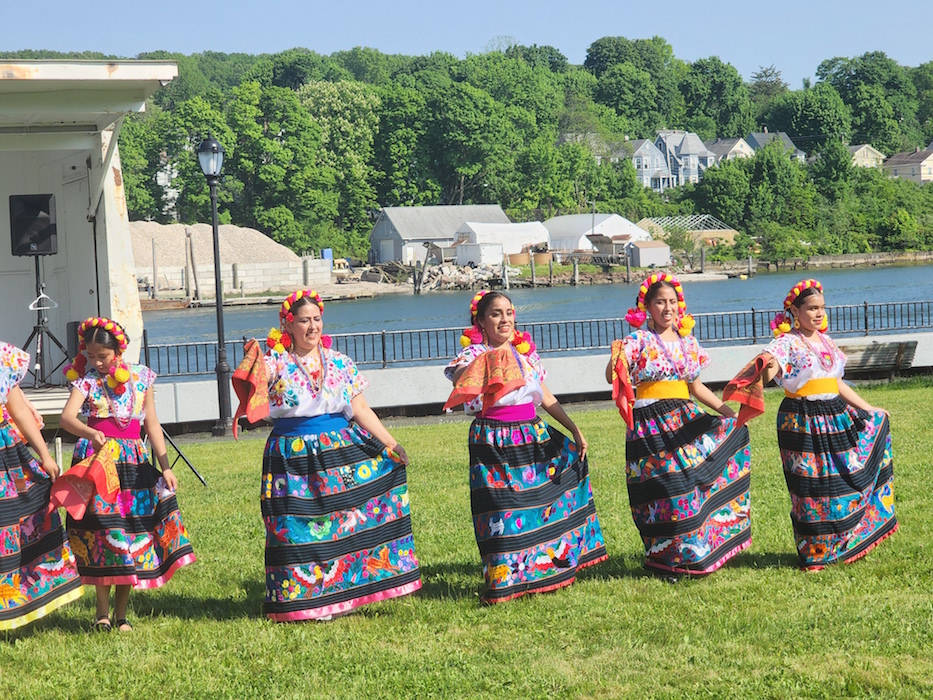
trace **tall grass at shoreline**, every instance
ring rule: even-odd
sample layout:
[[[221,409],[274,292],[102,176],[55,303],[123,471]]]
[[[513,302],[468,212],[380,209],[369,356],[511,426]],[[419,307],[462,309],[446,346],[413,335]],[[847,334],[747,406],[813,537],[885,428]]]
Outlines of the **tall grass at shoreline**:
[[[467,479],[466,421],[392,426],[413,461],[409,471],[412,517],[424,586],[415,596],[373,605],[330,623],[275,624],[263,619],[263,535],[258,498],[262,439],[192,444],[184,449],[211,485],[206,489],[182,470],[179,499],[199,560],[158,591],[132,592],[130,617],[136,628],[132,634],[92,634],[93,596],[89,589],[79,601],[22,630],[0,636],[0,690],[7,698],[195,698],[620,697],[907,698],[933,695],[933,522],[929,516],[933,491],[933,384],[928,377],[859,389],[868,402],[890,410],[894,437],[896,507],[901,530],[861,561],[810,575],[798,571],[774,426],[779,393],[768,392],[768,413],[752,424],[752,547],[714,575],[671,585],[642,571],[641,544],[629,513],[624,478],[624,434],[620,417],[610,410],[569,409],[589,441],[593,489],[611,559],[582,573],[573,587],[492,607],[478,605],[482,574],[471,525]]]

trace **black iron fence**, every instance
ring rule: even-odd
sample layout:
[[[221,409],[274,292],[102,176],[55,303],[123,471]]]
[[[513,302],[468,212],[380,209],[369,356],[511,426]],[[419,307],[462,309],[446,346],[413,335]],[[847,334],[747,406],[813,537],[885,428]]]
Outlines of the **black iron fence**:
[[[386,367],[403,363],[418,364],[449,360],[459,352],[462,328],[389,331],[333,335],[333,347],[353,358],[358,365]],[[873,332],[893,332],[933,328],[933,301],[869,303],[828,307],[831,333],[835,336],[868,335]],[[621,318],[522,324],[518,328],[531,334],[540,352],[594,351],[608,348],[613,340],[631,332],[629,324]],[[695,314],[694,335],[705,345],[767,342],[772,337],[769,325],[777,310],[751,310]],[[144,332],[144,362],[160,375],[178,377],[213,374],[217,361],[216,342],[204,342],[169,345],[150,345]],[[226,342],[228,362],[234,368],[242,358],[242,340]]]

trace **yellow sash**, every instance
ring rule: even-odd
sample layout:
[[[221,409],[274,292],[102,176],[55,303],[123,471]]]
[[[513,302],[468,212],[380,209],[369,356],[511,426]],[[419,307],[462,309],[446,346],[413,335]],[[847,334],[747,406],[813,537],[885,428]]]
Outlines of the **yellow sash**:
[[[785,396],[789,398],[801,398],[821,394],[839,394],[837,378],[822,378],[820,379],[814,379],[807,382],[795,392],[785,391]]]
[[[636,399],[689,399],[690,397],[688,386],[686,382],[681,380],[674,381],[655,381],[643,382],[636,387]]]

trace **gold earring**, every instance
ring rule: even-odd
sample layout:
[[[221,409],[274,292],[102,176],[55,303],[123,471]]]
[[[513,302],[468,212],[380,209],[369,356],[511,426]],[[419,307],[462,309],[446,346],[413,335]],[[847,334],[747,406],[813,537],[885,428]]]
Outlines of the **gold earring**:
[[[795,330],[800,328],[800,325],[799,318],[795,317],[793,326]]]

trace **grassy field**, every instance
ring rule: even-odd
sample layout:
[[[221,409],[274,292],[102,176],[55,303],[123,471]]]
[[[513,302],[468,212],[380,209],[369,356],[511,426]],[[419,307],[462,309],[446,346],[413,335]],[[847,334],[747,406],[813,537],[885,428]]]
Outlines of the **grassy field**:
[[[370,606],[331,623],[274,624],[263,619],[263,538],[258,499],[262,439],[188,445],[185,449],[211,485],[206,489],[184,471],[179,501],[200,561],[178,573],[165,589],[131,593],[132,634],[92,635],[93,596],[89,588],[82,599],[21,631],[0,636],[0,692],[4,698],[387,698],[391,697],[598,698],[760,698],[933,697],[933,535],[930,513],[933,484],[933,383],[926,377],[860,390],[867,400],[892,413],[899,532],[862,561],[811,575],[796,570],[787,496],[775,441],[774,417],[779,395],[770,393],[768,414],[753,424],[753,546],[712,577],[670,585],[641,569],[641,544],[629,514],[624,478],[624,436],[621,419],[613,411],[570,408],[590,442],[593,488],[611,560],[586,571],[571,588],[488,608],[478,605],[481,572],[470,520],[465,421],[391,426],[414,461],[409,471],[412,515],[424,586],[415,596]]]

